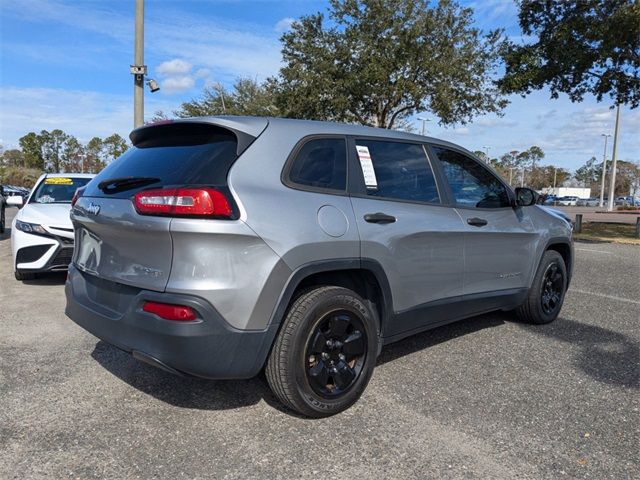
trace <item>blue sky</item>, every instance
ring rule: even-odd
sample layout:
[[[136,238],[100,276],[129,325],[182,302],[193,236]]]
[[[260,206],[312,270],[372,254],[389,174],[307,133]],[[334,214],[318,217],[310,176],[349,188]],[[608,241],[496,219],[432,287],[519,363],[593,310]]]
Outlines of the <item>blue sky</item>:
[[[133,61],[134,0],[0,0],[0,143],[6,148],[16,147],[19,137],[30,131],[59,128],[84,140],[117,132],[126,137],[132,126],[132,80],[128,67]],[[325,8],[326,2],[299,0],[191,0],[147,0],[145,15],[145,62],[149,67],[150,77],[159,81],[163,89],[155,94],[145,93],[145,115],[150,118],[156,110],[173,111],[184,101],[198,96],[207,83],[218,82],[228,85],[238,76],[264,78],[276,73],[280,65],[279,37],[293,19]],[[609,102],[597,103],[593,97],[574,105],[565,96],[553,101],[546,90],[525,97],[513,96],[503,118],[492,115],[476,118],[472,124],[446,128],[437,125],[437,120],[427,112],[420,115],[432,119],[427,125],[428,134],[456,142],[472,150],[488,149],[492,156],[538,144],[547,154],[544,162],[574,170],[592,156],[602,159],[603,149],[602,133],[613,133],[614,115]],[[477,24],[482,29],[503,28],[513,39],[522,40],[517,22],[517,9],[511,0],[480,0],[463,2],[473,7]],[[618,157],[634,161],[640,161],[640,111],[623,108]],[[421,122],[415,120],[415,128],[420,132]]]

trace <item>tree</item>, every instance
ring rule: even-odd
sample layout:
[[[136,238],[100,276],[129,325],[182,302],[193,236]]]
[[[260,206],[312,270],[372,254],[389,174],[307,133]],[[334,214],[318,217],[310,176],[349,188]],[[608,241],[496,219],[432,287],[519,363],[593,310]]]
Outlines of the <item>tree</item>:
[[[65,143],[61,156],[61,169],[65,172],[81,173],[85,172],[85,148],[74,136],[69,136]]]
[[[499,51],[503,43],[501,30],[492,31],[485,35],[473,26],[472,9],[460,7],[451,0],[441,0],[434,6],[427,0],[330,0],[327,23],[322,13],[306,16],[293,23],[291,30],[282,36],[284,65],[277,78],[270,80],[277,92],[278,109],[286,116],[350,122],[392,128],[416,113],[427,110],[439,117],[441,124],[467,123],[476,115],[494,112],[499,114],[507,103],[491,78],[498,65]]]
[[[118,134],[114,133],[102,141],[102,146],[105,156],[105,164],[109,163],[113,160],[117,158],[127,151],[129,147],[125,139]]]
[[[218,84],[205,88],[201,97],[182,104],[179,110],[173,113],[180,118],[201,116],[220,115],[278,116],[279,112],[276,106],[276,99],[272,82],[259,83],[255,80],[247,78],[237,78],[230,92],[220,84]],[[163,112],[156,112],[157,121],[168,118]]]
[[[44,164],[44,170],[48,172],[60,172],[61,170],[62,153],[65,142],[69,139],[69,135],[59,129],[55,129],[50,132],[46,130],[42,130],[40,134]]]
[[[639,164],[627,161],[617,160],[617,169],[615,187],[615,196],[626,196],[637,193],[637,189],[640,184],[640,166]]]
[[[103,149],[103,140],[99,137],[93,137],[87,144],[85,148],[85,170],[89,173],[97,173],[103,169],[105,165]]]
[[[22,151],[18,149],[10,149],[2,152],[0,159],[0,165],[8,167],[20,167],[24,166],[24,155]]]
[[[43,171],[45,167],[42,147],[43,149],[43,141],[42,137],[34,132],[30,132],[19,139],[19,144],[23,153],[24,159],[25,167],[37,169]]]
[[[630,104],[633,109],[640,103],[640,3],[635,0],[574,0],[560,1],[520,0],[519,21],[523,34],[537,38],[534,42],[523,45],[511,43],[505,48],[504,57],[506,71],[499,84],[506,93],[518,93],[527,94],[546,86],[550,88],[552,98],[557,98],[560,93],[566,93],[572,101],[582,101],[584,94],[593,94],[599,102],[607,95],[613,99],[615,104]]]
[[[583,165],[577,169],[573,177],[583,186],[598,190],[598,185],[600,184],[602,176],[602,162],[597,160],[596,157],[592,157]]]

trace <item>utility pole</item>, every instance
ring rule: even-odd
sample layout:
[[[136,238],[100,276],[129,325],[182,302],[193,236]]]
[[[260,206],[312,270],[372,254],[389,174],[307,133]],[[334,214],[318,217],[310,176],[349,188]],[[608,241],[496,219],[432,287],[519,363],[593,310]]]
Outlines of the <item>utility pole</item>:
[[[525,169],[523,166],[521,173],[521,187],[524,187],[524,181]]]
[[[554,166],[554,173],[553,186],[553,190],[555,196],[556,183],[557,175],[557,167]]]
[[[612,155],[612,169],[610,183],[610,188],[607,211],[613,211],[615,196],[616,165],[617,163],[617,149],[619,134],[620,112],[620,103],[617,103],[616,118],[614,133],[614,139]]]
[[[418,117],[417,119],[422,122],[422,128],[421,135],[424,136],[426,132],[425,125],[426,127],[426,122],[430,121],[430,120],[424,117]]]
[[[147,73],[147,67],[144,63],[144,0],[136,0],[135,19],[135,40],[134,65],[131,65],[130,71],[134,77],[134,129],[143,125],[144,121],[144,78]]]
[[[509,167],[509,174],[510,172],[509,179],[509,184],[512,185],[513,173],[513,171],[515,167]]]
[[[482,147],[485,151],[485,163],[489,164],[489,151],[490,147],[488,146],[484,146]]]
[[[607,151],[607,145],[608,137],[612,136],[609,134],[601,134],[601,136],[605,137],[603,160],[602,172],[601,187],[599,207],[603,207],[604,198],[605,184],[606,171],[606,167],[607,157],[606,159]]]

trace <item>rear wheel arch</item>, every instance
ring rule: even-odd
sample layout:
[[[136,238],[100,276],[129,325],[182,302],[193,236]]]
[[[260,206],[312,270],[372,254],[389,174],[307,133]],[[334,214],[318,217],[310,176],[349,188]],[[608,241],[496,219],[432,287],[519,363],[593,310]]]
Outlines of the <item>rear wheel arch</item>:
[[[354,291],[366,301],[371,302],[371,308],[377,316],[379,332],[382,337],[385,327],[385,321],[392,316],[393,306],[389,282],[381,265],[376,260],[352,258],[321,261],[304,265],[296,270],[290,278],[279,300],[271,320],[270,324],[281,323],[291,303],[300,295],[311,288],[324,285],[340,286]]]

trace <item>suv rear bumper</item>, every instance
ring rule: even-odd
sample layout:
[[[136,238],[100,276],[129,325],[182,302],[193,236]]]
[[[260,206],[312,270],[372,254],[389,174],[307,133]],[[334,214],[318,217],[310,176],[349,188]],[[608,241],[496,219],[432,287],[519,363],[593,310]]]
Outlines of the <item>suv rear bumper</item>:
[[[135,358],[171,372],[213,379],[230,379],[251,378],[259,372],[264,364],[277,330],[277,324],[263,331],[237,330],[230,326],[208,302],[195,296],[153,292],[105,281],[81,272],[71,265],[65,288],[67,300],[65,312],[70,319],[100,339],[132,354]],[[181,322],[165,320],[141,310],[145,300],[191,306],[198,312],[200,319],[193,322]]]

